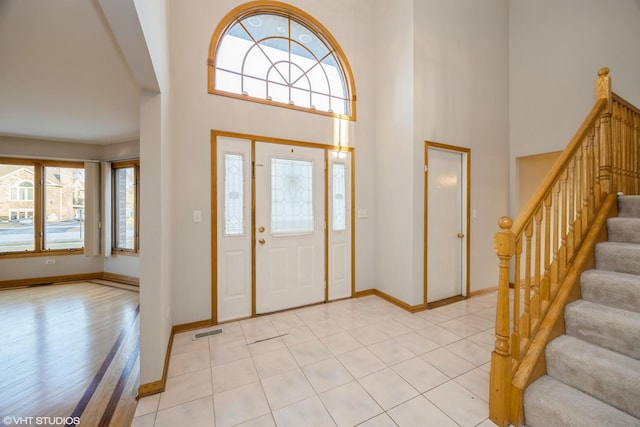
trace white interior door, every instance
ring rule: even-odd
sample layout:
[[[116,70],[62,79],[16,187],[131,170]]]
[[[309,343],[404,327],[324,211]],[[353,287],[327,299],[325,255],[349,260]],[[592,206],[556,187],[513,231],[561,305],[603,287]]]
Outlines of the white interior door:
[[[466,216],[465,153],[457,151],[428,147],[428,192],[427,225],[428,229],[427,250],[427,302],[432,302],[466,294],[466,246],[468,238],[465,234],[466,226]]]
[[[325,301],[325,266],[324,253],[325,231],[324,205],[325,195],[325,171],[324,150],[290,145],[256,142],[255,149],[255,274],[256,314],[265,313]]]

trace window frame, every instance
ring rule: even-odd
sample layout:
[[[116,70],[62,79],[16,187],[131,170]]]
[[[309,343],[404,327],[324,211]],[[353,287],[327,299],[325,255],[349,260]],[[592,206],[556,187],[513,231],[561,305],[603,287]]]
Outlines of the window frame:
[[[33,167],[33,213],[34,234],[33,236],[34,250],[15,251],[3,252],[0,248],[0,258],[11,258],[41,256],[78,255],[84,254],[84,246],[80,248],[45,249],[45,212],[46,208],[44,199],[46,191],[46,183],[44,182],[45,172],[45,168],[68,168],[85,169],[84,162],[41,159],[7,158],[0,157],[0,164],[9,165]],[[18,201],[11,200],[11,193],[6,201],[21,202],[25,202],[24,200]],[[84,221],[82,227],[87,226]]]
[[[123,255],[137,255],[140,251],[139,221],[140,215],[139,209],[140,203],[140,163],[139,159],[114,162],[111,164],[112,168],[112,183],[112,208],[111,217],[112,225],[111,246],[111,251]],[[124,248],[118,246],[117,230],[117,206],[116,199],[117,195],[116,176],[115,172],[119,169],[126,169],[133,168],[133,179],[135,188],[134,193],[134,239],[133,248]]]
[[[353,121],[356,121],[356,90],[352,70],[341,47],[333,36],[320,22],[304,11],[293,6],[276,1],[262,1],[258,0],[240,5],[229,12],[220,22],[213,33],[210,43],[208,61],[208,93],[213,94],[300,111]],[[328,47],[333,52],[343,76],[348,106],[348,114],[339,114],[327,111],[323,111],[296,105],[221,90],[215,88],[216,60],[218,49],[225,35],[236,22],[258,14],[270,14],[285,17],[306,27]]]

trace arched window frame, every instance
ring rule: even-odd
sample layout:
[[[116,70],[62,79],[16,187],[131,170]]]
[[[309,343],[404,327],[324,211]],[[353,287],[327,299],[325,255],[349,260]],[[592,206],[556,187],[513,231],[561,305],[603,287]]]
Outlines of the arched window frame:
[[[356,93],[354,80],[351,68],[341,47],[328,30],[317,20],[302,10],[290,5],[275,1],[253,1],[239,6],[230,11],[221,21],[214,32],[210,42],[208,62],[208,92],[214,94],[302,111],[343,119],[356,121]],[[218,50],[221,42],[229,30],[236,22],[251,16],[260,14],[270,14],[282,16],[303,25],[312,32],[333,52],[341,71],[344,82],[349,110],[347,114],[339,114],[270,100],[227,91],[215,89],[216,59]]]

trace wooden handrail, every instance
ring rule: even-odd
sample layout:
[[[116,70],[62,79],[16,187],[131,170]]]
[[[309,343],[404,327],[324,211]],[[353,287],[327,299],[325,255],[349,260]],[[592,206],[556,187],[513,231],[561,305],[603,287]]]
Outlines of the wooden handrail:
[[[549,341],[565,331],[562,316],[565,304],[579,297],[579,278],[581,272],[593,266],[593,247],[602,237],[607,217],[616,213],[615,194],[620,191],[629,194],[640,194],[640,109],[612,92],[608,67],[598,71],[595,104],[573,137],[516,219],[503,217],[498,221],[499,229],[494,238],[494,249],[499,259],[498,294],[495,331],[496,343],[491,358],[490,391],[490,419],[499,425],[513,424],[519,426],[524,423],[523,396],[526,387],[546,372],[544,349]]]

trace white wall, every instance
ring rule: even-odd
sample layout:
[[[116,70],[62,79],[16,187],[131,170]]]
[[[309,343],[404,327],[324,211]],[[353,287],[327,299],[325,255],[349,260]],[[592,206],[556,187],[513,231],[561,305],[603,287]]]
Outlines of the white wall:
[[[421,219],[424,185],[420,167],[424,156],[424,140],[462,147],[471,148],[471,210],[477,212],[477,217],[471,219],[471,233],[470,286],[472,292],[497,286],[497,259],[493,251],[493,235],[497,229],[497,219],[508,212],[508,128],[509,124],[508,95],[508,18],[509,0],[457,0],[453,2],[445,0],[416,0],[414,20],[416,35],[415,58],[416,93],[415,100],[416,109],[414,142],[415,152],[415,188],[415,235],[422,237],[423,229]],[[422,247],[416,242],[416,255],[422,255]],[[416,256],[417,266],[421,257]]]
[[[376,194],[375,225],[375,288],[411,305],[422,304],[422,274],[415,276],[414,243],[415,237],[413,199],[415,187],[413,176],[414,104],[414,64],[413,47],[414,39],[413,16],[413,0],[404,0],[393,2],[381,0],[375,2],[375,53],[374,70],[376,82],[375,103],[375,190]]]
[[[173,251],[172,294],[174,323],[179,324],[211,318],[211,170],[210,133],[211,129],[329,144],[334,143],[334,128],[339,121],[332,118],[214,95],[207,93],[207,60],[211,36],[222,17],[244,1],[231,0],[217,1],[191,0],[190,2],[171,2],[171,86],[172,108],[171,116],[173,155],[172,159],[173,227],[172,243]],[[368,2],[364,0],[345,2],[339,0],[313,1],[290,1],[290,3],[308,12],[327,27],[342,47],[353,69],[358,95],[358,121],[345,124],[350,145],[356,147],[356,207],[369,209],[370,218],[357,221],[356,268],[357,289],[372,288],[374,259],[363,257],[372,252],[373,242],[373,157],[372,107],[373,79],[366,71],[373,61],[370,55],[372,31]],[[192,210],[202,210],[202,223],[192,223]]]
[[[516,157],[563,150],[595,102],[594,90],[598,69],[609,66],[614,91],[636,105],[640,105],[640,86],[637,81],[640,74],[640,49],[636,46],[640,36],[640,2],[636,0],[540,0],[536,1],[510,0],[510,134],[512,171],[510,182],[515,183],[515,161]],[[512,196],[516,190],[512,187]]]

